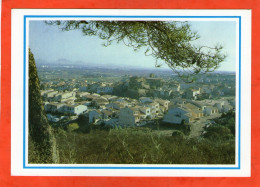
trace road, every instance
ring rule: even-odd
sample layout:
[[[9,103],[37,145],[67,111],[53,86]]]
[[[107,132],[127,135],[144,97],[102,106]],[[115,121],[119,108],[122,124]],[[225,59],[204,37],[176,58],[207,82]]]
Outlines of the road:
[[[203,131],[203,127],[207,124],[209,120],[222,116],[220,115],[222,114],[218,113],[216,114],[211,114],[213,115],[203,117],[198,120],[191,123],[191,131],[189,136],[190,138],[197,137],[201,135],[201,131]]]

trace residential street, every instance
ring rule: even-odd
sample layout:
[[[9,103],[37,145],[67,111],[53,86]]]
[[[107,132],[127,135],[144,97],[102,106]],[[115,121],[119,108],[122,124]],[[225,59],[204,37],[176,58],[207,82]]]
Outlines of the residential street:
[[[189,137],[191,138],[200,136],[201,132],[203,129],[203,127],[207,124],[208,120],[210,120],[221,116],[220,112],[215,114],[210,115],[212,116],[208,116],[201,118],[198,120],[192,123],[191,124],[191,131]]]

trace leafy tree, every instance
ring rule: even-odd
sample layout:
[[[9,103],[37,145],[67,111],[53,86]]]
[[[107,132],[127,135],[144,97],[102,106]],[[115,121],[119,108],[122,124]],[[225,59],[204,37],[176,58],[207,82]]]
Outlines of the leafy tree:
[[[215,125],[211,126],[207,128],[206,127],[206,132],[202,137],[210,139],[214,141],[221,140],[228,140],[234,138],[234,137],[231,133],[230,129],[224,126],[220,125]]]
[[[142,47],[146,48],[145,55],[150,55],[154,57],[156,61],[156,66],[161,66],[158,61],[163,61],[177,74],[184,78],[187,73],[194,74],[210,72],[215,70],[225,58],[225,55],[221,54],[222,46],[208,47],[210,46],[200,46],[192,45],[192,42],[199,39],[199,35],[191,30],[191,26],[187,22],[165,21],[89,21],[82,20],[78,21],[46,21],[47,24],[52,25],[57,25],[61,30],[66,31],[77,29],[80,29],[85,36],[97,36],[106,41],[104,46],[109,46],[114,41],[118,43],[122,42],[127,46],[131,47],[136,51]]]
[[[209,126],[204,128],[205,132],[202,136],[202,137],[213,140],[213,141],[222,140],[222,141],[231,140],[235,138],[235,112],[231,111],[222,114],[221,117],[214,119],[214,121],[215,123]]]

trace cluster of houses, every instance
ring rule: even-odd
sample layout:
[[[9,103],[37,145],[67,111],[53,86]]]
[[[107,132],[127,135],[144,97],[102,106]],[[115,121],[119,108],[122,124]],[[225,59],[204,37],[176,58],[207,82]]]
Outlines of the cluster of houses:
[[[168,100],[158,98],[142,97],[137,100],[126,97],[124,98],[111,95],[102,95],[95,93],[92,94],[88,92],[72,91],[58,92],[60,91],[50,90],[42,90],[41,94],[45,103],[45,109],[48,114],[48,118],[50,121],[57,122],[67,116],[72,116],[76,117],[81,114],[88,115],[89,123],[100,124],[102,123],[111,125],[130,126],[141,126],[155,119],[163,119],[163,121],[167,123],[180,124],[184,121],[189,124],[196,119],[222,112],[226,112],[235,108],[235,101],[207,100],[197,101],[179,98]]]
[[[169,101],[160,99],[140,98],[140,100],[131,99],[127,98],[114,97],[109,99],[109,103],[104,106],[97,109],[90,110],[88,113],[90,123],[98,123],[96,124],[103,123],[111,125],[130,126],[141,125],[156,118],[163,116],[164,112],[168,110]]]
[[[167,114],[164,117],[163,121],[169,123],[179,124],[184,122],[187,123],[193,122],[194,120],[199,119],[206,116],[210,116],[215,114],[218,113],[225,113],[231,110],[234,110],[235,106],[235,100],[231,100],[227,101],[225,100],[208,100],[198,101],[190,100],[186,100],[179,98],[177,99],[173,99],[170,107]]]
[[[113,125],[113,124],[125,126],[129,126],[138,125],[144,121],[151,120],[158,117],[158,116],[162,117],[164,113],[168,110],[168,105],[170,101],[157,98],[153,99],[145,97],[139,99],[139,100],[127,98],[123,98],[111,95],[101,95],[96,93],[92,94],[88,92],[77,92],[73,91],[69,92],[60,92],[52,90],[42,90],[41,94],[45,103],[45,109],[47,113],[52,113],[53,117],[49,114],[48,116],[49,120],[56,122],[60,120],[57,119],[57,114],[63,115],[77,116],[81,114],[87,115],[89,118],[89,123],[96,123],[98,124],[103,123]]]
[[[86,81],[77,81],[74,79],[67,81],[60,80],[52,84],[46,83],[47,90],[41,90],[41,95],[45,103],[45,109],[48,114],[47,118],[51,121],[56,122],[67,116],[76,117],[83,114],[89,117],[89,123],[101,124],[102,123],[113,125],[132,126],[144,124],[155,119],[161,119],[167,123],[179,124],[185,122],[191,124],[194,120],[235,109],[235,100],[208,100],[210,99],[196,100],[203,94],[211,94],[218,93],[223,96],[227,93],[232,92],[234,88],[229,81],[230,77],[225,77],[217,76],[217,79],[210,79],[206,77],[200,79],[195,83],[186,84],[176,80],[165,80],[161,78],[157,78],[152,74],[148,77],[142,77],[132,76],[125,84],[129,89],[143,91],[142,96],[138,96],[136,100],[128,97],[120,97],[112,95],[114,83],[104,82],[97,82],[89,83]],[[225,88],[219,90],[219,85],[222,80]]]

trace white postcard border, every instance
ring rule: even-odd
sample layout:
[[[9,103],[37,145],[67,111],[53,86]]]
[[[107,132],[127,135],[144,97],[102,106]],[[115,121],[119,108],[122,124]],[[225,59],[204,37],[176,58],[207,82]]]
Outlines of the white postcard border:
[[[12,51],[11,74],[11,110],[12,114],[11,121],[11,169],[12,175],[66,176],[250,176],[251,128],[251,65],[251,49],[251,11],[247,10],[165,10],[82,10],[40,9],[14,9],[12,12]],[[236,148],[241,147],[240,154],[240,164],[232,165],[205,165],[194,165],[174,165],[175,168],[179,168],[187,167],[184,169],[171,169],[172,165],[102,165],[96,164],[88,165],[33,165],[23,162],[23,144],[27,144],[28,139],[23,139],[23,111],[26,111],[26,119],[28,119],[28,112],[24,109],[29,107],[23,105],[23,91],[24,77],[27,82],[26,85],[28,85],[28,71],[25,71],[27,76],[23,77],[24,68],[23,64],[24,56],[24,47],[28,50],[28,35],[26,45],[24,46],[24,34],[29,34],[24,32],[24,20],[28,21],[30,19],[25,19],[26,16],[34,16],[41,15],[41,20],[43,15],[78,15],[100,15],[107,16],[111,15],[132,16],[152,16],[148,19],[154,20],[159,16],[188,16],[187,18],[175,18],[175,20],[190,20],[189,16],[198,16],[192,20],[198,20],[202,21],[199,16],[229,16],[240,17],[241,25],[241,48],[237,45],[237,50],[241,56],[241,67],[240,71],[241,83],[241,110],[241,127],[240,131],[242,139],[237,141]],[[28,89],[26,86],[25,98],[28,102]],[[154,167],[168,167],[167,169],[154,169]],[[78,168],[81,166],[86,166],[90,169],[82,168]],[[102,169],[94,169],[89,167],[99,167]],[[230,21],[235,20],[232,18],[225,18]],[[25,24],[27,32],[29,24]],[[213,18],[206,18],[207,22]],[[229,169],[235,165],[236,169]],[[237,72],[239,72],[239,66],[237,66]],[[99,19],[112,19],[111,17],[107,18]],[[132,17],[130,20],[137,19]],[[51,18],[46,17],[49,21]],[[131,166],[132,168],[124,169]],[[114,168],[121,167],[122,169]],[[100,18],[93,18],[96,20]],[[190,167],[196,167],[195,169]]]

